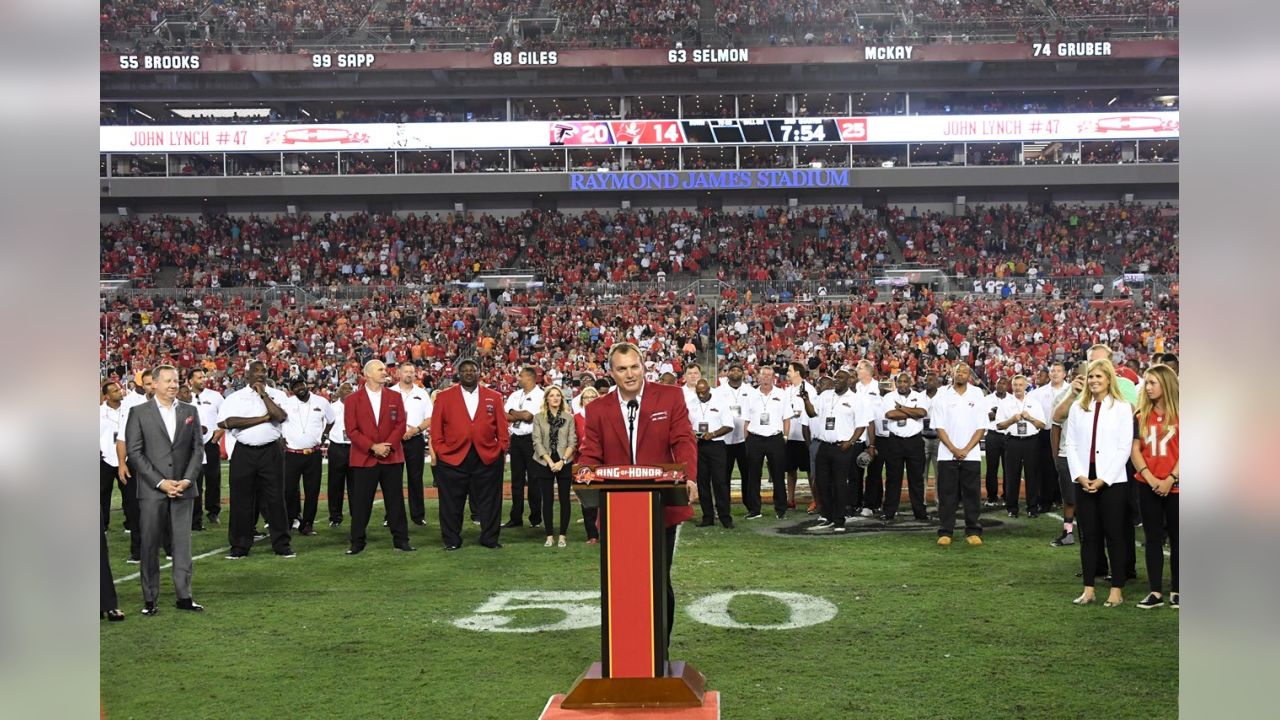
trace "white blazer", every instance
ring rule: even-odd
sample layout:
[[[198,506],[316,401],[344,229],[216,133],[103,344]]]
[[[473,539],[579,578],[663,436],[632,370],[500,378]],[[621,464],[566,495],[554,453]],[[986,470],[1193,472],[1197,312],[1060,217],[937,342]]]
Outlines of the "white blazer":
[[[1097,477],[1110,485],[1127,482],[1126,462],[1129,460],[1132,448],[1134,411],[1130,404],[1109,397],[1103,400],[1099,418],[1094,461],[1097,471]],[[1067,448],[1067,457],[1072,480],[1088,476],[1090,462],[1089,451],[1092,439],[1094,416],[1094,404],[1091,400],[1088,410],[1081,409],[1078,400],[1072,403],[1064,430],[1062,442]]]

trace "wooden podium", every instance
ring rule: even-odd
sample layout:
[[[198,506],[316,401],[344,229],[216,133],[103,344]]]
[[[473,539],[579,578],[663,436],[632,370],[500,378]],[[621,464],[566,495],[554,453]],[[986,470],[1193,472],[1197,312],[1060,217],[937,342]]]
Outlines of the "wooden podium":
[[[703,706],[706,679],[687,662],[670,662],[667,656],[667,631],[671,619],[667,617],[666,592],[665,532],[662,509],[664,505],[688,505],[689,499],[682,465],[634,466],[577,466],[574,471],[574,489],[585,506],[599,506],[601,563],[602,661],[592,664],[578,680],[559,706],[565,709],[648,708],[694,708]]]

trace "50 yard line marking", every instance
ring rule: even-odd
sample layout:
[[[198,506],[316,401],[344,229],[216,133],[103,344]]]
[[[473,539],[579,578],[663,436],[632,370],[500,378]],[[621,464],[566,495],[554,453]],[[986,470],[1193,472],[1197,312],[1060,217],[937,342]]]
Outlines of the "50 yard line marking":
[[[204,553],[192,557],[193,565],[195,560],[210,557],[225,552],[231,548],[223,547]],[[116,584],[140,578],[140,572],[137,572],[114,580],[112,584]],[[172,562],[168,562],[160,566],[158,570],[164,570],[172,567]],[[375,506],[383,502],[383,498],[379,498],[374,501]]]

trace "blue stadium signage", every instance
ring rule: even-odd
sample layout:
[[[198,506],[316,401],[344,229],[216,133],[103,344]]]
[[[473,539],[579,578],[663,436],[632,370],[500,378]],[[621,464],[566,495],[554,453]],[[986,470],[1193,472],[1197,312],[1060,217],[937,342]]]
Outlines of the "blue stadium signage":
[[[796,170],[766,170],[687,172],[576,172],[569,175],[569,191],[636,191],[659,190],[729,190],[815,188],[842,188],[850,185],[850,171],[846,169],[800,169]]]

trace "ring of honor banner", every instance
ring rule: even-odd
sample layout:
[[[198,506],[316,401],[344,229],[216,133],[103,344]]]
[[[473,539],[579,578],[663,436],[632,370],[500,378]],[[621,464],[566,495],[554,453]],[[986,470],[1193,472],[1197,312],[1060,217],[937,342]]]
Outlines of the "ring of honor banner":
[[[601,661],[591,665],[557,706],[567,710],[635,707],[704,708],[705,678],[688,663],[668,661],[666,644],[668,623],[666,597],[665,531],[662,511],[664,504],[681,505],[690,502],[682,465],[589,466],[581,465],[574,467],[574,488],[585,506],[598,506],[601,532]]]
[[[601,507],[602,564],[601,573],[603,675],[614,678],[655,678],[663,675],[666,661],[665,635],[669,620],[666,616],[666,583],[661,504],[659,493],[648,491],[604,492]]]

